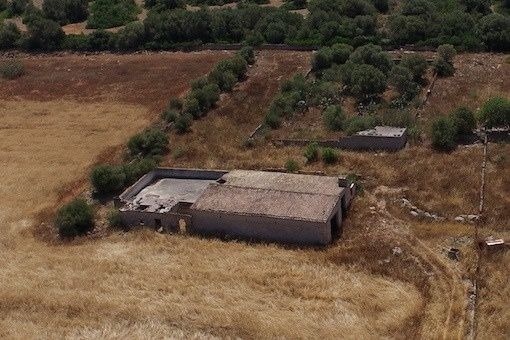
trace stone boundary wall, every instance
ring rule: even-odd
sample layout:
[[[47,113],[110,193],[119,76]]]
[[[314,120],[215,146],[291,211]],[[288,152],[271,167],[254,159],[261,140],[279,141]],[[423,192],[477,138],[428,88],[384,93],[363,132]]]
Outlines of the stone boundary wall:
[[[277,145],[290,146],[305,146],[312,142],[317,142],[322,147],[328,147],[348,150],[365,151],[384,151],[395,152],[404,148],[407,143],[407,136],[397,137],[369,136],[361,136],[355,135],[353,136],[347,137],[337,140],[321,140],[317,141],[302,139],[278,139],[273,142]]]

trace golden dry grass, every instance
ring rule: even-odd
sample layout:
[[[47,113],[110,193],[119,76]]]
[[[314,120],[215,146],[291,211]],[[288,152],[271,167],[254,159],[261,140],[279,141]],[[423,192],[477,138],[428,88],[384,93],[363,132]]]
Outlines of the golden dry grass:
[[[194,338],[217,337],[270,338],[274,337],[373,338],[461,338],[465,333],[466,279],[473,271],[474,243],[461,243],[462,261],[456,264],[446,258],[444,248],[456,245],[465,235],[472,236],[473,228],[455,223],[428,223],[415,220],[394,201],[404,195],[422,208],[451,216],[472,212],[477,208],[481,148],[462,148],[450,154],[435,153],[423,145],[392,154],[342,152],[341,163],[328,167],[318,163],[305,166],[301,148],[275,148],[264,140],[253,148],[242,147],[247,136],[261,121],[281,82],[295,73],[308,71],[310,52],[260,52],[256,66],[249,70],[248,79],[230,95],[223,96],[219,108],[193,124],[193,131],[183,136],[171,134],[171,153],[164,161],[164,165],[221,168],[261,168],[282,166],[288,158],[297,159],[305,169],[335,174],[354,172],[362,175],[368,193],[356,200],[346,222],[342,240],[325,249],[302,249],[221,241],[141,231],[127,233],[109,232],[67,244],[42,242],[26,229],[37,212],[54,203],[61,195],[61,189],[86,177],[87,168],[98,157],[105,159],[118,156],[118,147],[131,134],[130,130],[155,118],[170,96],[181,94],[188,81],[210,68],[214,60],[224,55],[170,54],[139,56],[67,56],[25,60],[29,74],[7,85],[0,83],[0,111],[6,134],[0,135],[0,158],[10,172],[0,177],[0,190],[6,189],[12,200],[0,200],[0,208],[9,215],[2,218],[16,223],[0,237],[0,254],[5,260],[0,269],[0,337],[26,338],[89,337],[97,338],[156,337]],[[505,270],[493,277],[488,266],[480,320],[480,337],[505,336],[505,318],[490,321],[505,309],[508,295],[504,288]],[[493,220],[504,220],[507,194],[507,147],[497,147],[491,157],[489,182],[505,188],[500,194],[487,197],[492,208],[487,211]],[[178,68],[182,73],[168,72],[168,64]],[[402,254],[394,254],[394,247],[402,248]]]
[[[95,104],[81,104],[68,100],[44,102],[5,100],[0,102],[0,161],[2,165],[0,172],[1,180],[0,193],[3,203],[0,224],[4,225],[10,222],[17,222],[17,218],[28,218],[46,208],[54,206],[57,201],[59,191],[64,187],[79,179],[86,177],[90,167],[100,153],[123,143],[127,137],[144,128],[149,123],[147,107],[109,102],[99,102]],[[129,120],[131,124],[124,124]]]
[[[17,90],[18,99],[3,97],[0,102],[3,129],[0,138],[0,159],[5,166],[0,181],[0,188],[5,188],[9,199],[0,200],[0,208],[8,213],[3,219],[0,252],[4,265],[0,266],[0,336],[10,338],[36,338],[85,337],[89,338],[162,337],[204,338],[212,336],[254,338],[286,337],[367,338],[417,336],[431,332],[451,314],[408,274],[402,273],[397,264],[389,266],[382,261],[387,255],[378,246],[368,253],[375,259],[371,267],[355,264],[354,257],[364,253],[360,248],[348,249],[341,243],[325,250],[297,249],[157,234],[151,231],[124,233],[111,232],[100,238],[85,238],[69,243],[44,243],[27,228],[37,212],[56,202],[66,185],[85,179],[88,167],[98,158],[116,157],[115,145],[121,144],[136,130],[155,117],[155,111],[174,90],[163,89],[158,97],[155,89],[144,89],[147,99],[133,93],[146,79],[125,83],[127,68],[117,81],[107,78],[108,85],[98,84],[101,89],[111,89],[106,98],[88,86],[89,75],[65,71],[68,66],[76,67],[79,63],[75,56],[57,58],[59,65],[50,56],[37,67],[30,60],[27,77],[11,83]],[[245,134],[257,125],[279,84],[294,72],[306,72],[309,62],[307,53],[266,52],[259,57],[259,62],[250,72],[250,80],[239,86],[251,95],[247,98],[238,93],[221,101],[232,109],[228,112],[216,111],[194,125],[194,134],[172,138],[172,149],[188,149],[178,163],[170,156],[165,162],[180,165],[185,163],[205,167],[259,166],[281,163],[273,154],[260,153],[260,149],[246,150],[231,158],[241,147]],[[77,84],[75,89],[52,85],[65,99],[58,99],[57,93],[45,89],[41,80],[48,76],[44,69],[56,70],[52,77]],[[364,240],[371,244],[382,244],[389,253],[393,241],[401,236],[387,228],[384,240],[378,232]],[[351,221],[351,232],[356,233],[367,226],[362,218]],[[121,62],[109,69],[92,73],[105,78],[104,72],[115,74],[116,67],[126,69]],[[167,73],[167,83],[182,83],[181,76]],[[434,289],[443,292],[450,285],[447,279]],[[447,270],[436,263],[431,265],[440,273]],[[422,269],[414,274],[428,282]],[[409,243],[408,259],[416,258]],[[427,261],[428,255],[422,248],[421,261]],[[430,316],[427,323],[420,320],[424,313]],[[190,159],[190,152],[195,152],[195,160]],[[39,97],[45,101],[36,102],[33,97]],[[13,223],[9,230],[5,221]]]
[[[26,241],[12,249],[4,248],[1,252],[7,264],[0,269],[0,275],[5,283],[0,293],[2,316],[0,322],[1,336],[36,337],[89,336],[95,334],[101,337],[120,337],[138,333],[146,337],[161,337],[182,332],[187,336],[198,333],[220,336],[263,337],[316,337],[337,338],[347,334],[368,338],[396,334],[403,323],[419,311],[421,300],[419,292],[412,285],[356,271],[325,261],[320,252],[301,250],[286,250],[275,246],[249,245],[177,236],[157,235],[149,230],[137,233],[117,234],[106,239],[69,246],[47,247]]]

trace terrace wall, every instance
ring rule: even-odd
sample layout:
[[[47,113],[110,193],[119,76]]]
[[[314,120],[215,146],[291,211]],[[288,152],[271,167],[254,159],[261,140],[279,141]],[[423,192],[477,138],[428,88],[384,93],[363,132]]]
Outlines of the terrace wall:
[[[355,135],[336,140],[325,140],[315,141],[322,147],[329,147],[349,150],[368,151],[384,151],[395,152],[404,148],[407,143],[407,136],[395,137],[371,136],[365,136]],[[314,141],[312,140],[290,139],[278,139],[273,142],[285,146],[305,146]]]

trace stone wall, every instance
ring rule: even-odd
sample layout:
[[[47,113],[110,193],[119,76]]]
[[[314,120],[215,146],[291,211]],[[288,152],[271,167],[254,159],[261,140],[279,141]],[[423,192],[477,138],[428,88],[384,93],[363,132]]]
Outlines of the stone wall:
[[[329,147],[349,150],[366,151],[384,151],[395,152],[404,148],[407,143],[407,136],[395,137],[369,136],[354,135],[336,140],[325,140],[315,141],[322,147]],[[312,140],[288,139],[279,139],[274,141],[276,145],[291,146],[305,146],[314,141]]]

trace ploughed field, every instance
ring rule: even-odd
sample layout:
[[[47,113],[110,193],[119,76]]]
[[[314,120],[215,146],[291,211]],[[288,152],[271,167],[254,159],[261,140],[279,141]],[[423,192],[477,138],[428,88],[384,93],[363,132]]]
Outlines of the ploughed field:
[[[472,272],[475,257],[472,226],[450,222],[430,222],[414,219],[398,202],[404,196],[420,207],[451,217],[476,210],[482,151],[479,147],[457,149],[450,155],[433,153],[426,145],[411,147],[395,155],[343,152],[338,165],[304,164],[301,148],[276,148],[268,140],[247,148],[245,139],[262,121],[268,107],[283,81],[298,73],[308,73],[311,55],[305,52],[259,51],[256,64],[248,70],[247,79],[221,98],[218,107],[193,124],[191,133],[180,135],[170,132],[170,151],[162,165],[182,167],[260,169],[283,166],[288,158],[297,159],[305,170],[320,170],[329,174],[358,173],[363,179],[366,193],[356,199],[346,221],[343,238],[325,249],[303,249],[174,235],[161,235],[145,229],[126,233],[112,231],[66,243],[48,242],[39,237],[51,210],[71,196],[87,190],[87,177],[91,166],[98,161],[116,161],[122,157],[122,144],[132,135],[157,119],[170,98],[184,94],[192,80],[206,74],[217,61],[228,56],[227,52],[210,52],[119,55],[64,55],[22,58],[28,74],[14,81],[0,81],[0,160],[4,165],[0,178],[0,226],[0,255],[4,260],[0,270],[0,337],[178,337],[237,336],[245,338],[262,337],[307,337],[340,338],[350,334],[354,338],[395,337],[461,338],[467,331],[467,279]],[[501,222],[509,213],[500,207],[510,195],[510,189],[503,175],[508,172],[508,147],[495,147],[489,169],[489,180],[502,188],[497,196],[489,196],[490,216],[486,231],[505,230]],[[504,336],[505,329],[489,324],[497,311],[505,311],[505,292],[481,307],[480,336]],[[452,244],[461,249],[463,256],[461,262],[451,262],[443,251]],[[491,297],[493,287],[501,287],[502,275],[492,281],[487,278],[485,294]]]

